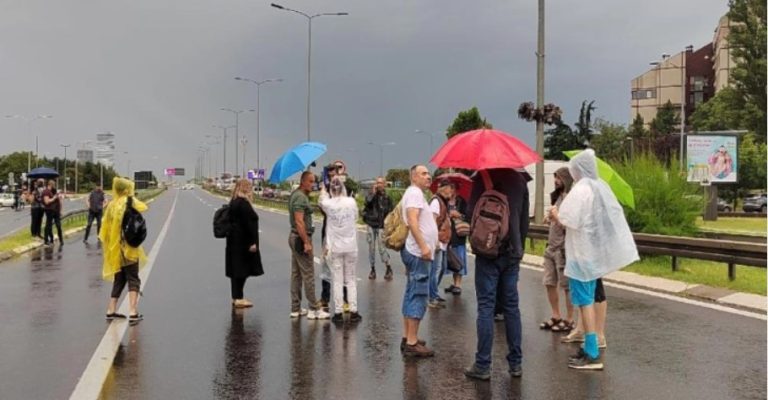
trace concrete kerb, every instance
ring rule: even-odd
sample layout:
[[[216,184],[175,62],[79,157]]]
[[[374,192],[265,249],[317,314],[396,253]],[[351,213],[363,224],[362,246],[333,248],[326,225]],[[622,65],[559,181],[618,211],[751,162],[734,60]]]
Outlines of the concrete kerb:
[[[709,287],[699,284],[695,284],[662,278],[646,276],[630,272],[618,271],[603,277],[604,282],[646,290],[653,292],[671,295],[683,298],[691,298],[749,312],[756,312],[764,315],[768,314],[768,297],[752,294],[736,292],[724,289],[715,291],[717,296],[703,295],[699,293],[706,293]],[[526,254],[521,262],[529,269],[543,272],[543,257],[534,255]],[[266,207],[254,204],[257,209],[284,215],[288,215],[287,211],[270,207]],[[366,232],[366,226],[358,223],[358,231]],[[226,200],[224,196],[209,192],[207,193]],[[473,257],[474,255],[468,252],[468,256]]]

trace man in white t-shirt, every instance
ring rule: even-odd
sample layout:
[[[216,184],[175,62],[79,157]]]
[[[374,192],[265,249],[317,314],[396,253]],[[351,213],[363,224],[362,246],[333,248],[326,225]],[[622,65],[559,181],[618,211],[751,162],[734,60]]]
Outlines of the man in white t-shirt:
[[[431,183],[431,178],[428,169],[422,165],[415,165],[410,170],[411,185],[404,194],[401,200],[402,212],[405,217],[409,230],[405,246],[401,251],[401,257],[407,273],[407,281],[402,310],[404,318],[404,333],[401,343],[401,349],[406,357],[430,357],[434,355],[434,351],[426,347],[426,343],[418,339],[418,331],[420,322],[426,311],[429,288],[429,275],[434,252],[438,245],[438,231],[434,216],[424,196],[424,191],[428,189]]]

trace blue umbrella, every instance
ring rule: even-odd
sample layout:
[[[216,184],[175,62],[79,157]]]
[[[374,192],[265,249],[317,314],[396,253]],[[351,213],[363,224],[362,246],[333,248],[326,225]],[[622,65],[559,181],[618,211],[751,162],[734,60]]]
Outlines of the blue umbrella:
[[[283,181],[295,174],[306,169],[311,163],[315,161],[326,152],[327,148],[324,144],[316,142],[306,142],[290,149],[281,156],[273,166],[269,180],[272,183],[278,183]]]
[[[55,170],[50,168],[45,167],[36,168],[31,170],[27,175],[28,178],[33,179],[43,178],[44,179],[50,179],[59,177],[59,173]]]

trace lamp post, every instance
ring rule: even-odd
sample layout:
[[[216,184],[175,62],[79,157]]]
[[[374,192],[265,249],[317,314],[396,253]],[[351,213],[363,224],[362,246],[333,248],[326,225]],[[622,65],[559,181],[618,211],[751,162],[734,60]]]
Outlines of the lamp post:
[[[417,129],[413,132],[416,134],[419,134],[428,135],[430,140],[430,146],[428,150],[428,155],[429,153],[430,155],[434,148],[433,145],[433,134],[431,133],[426,132],[419,129]]]
[[[70,144],[60,144],[60,145],[64,150],[64,165],[63,169],[64,183],[64,194],[66,194],[67,190],[67,177],[66,173],[67,167],[67,149],[72,145]]]
[[[242,171],[241,177],[245,177],[246,175],[246,148],[248,141],[246,136],[242,136],[241,139],[241,143],[243,151],[242,160],[242,168],[241,173]]]
[[[380,176],[384,176],[383,165],[383,159],[384,147],[387,146],[391,146],[397,144],[394,142],[380,143],[382,144],[372,142],[368,142],[368,144],[376,146],[378,146],[380,150]]]
[[[234,137],[235,145],[235,173],[237,172],[238,164],[239,151],[238,147],[239,137],[239,115],[245,111],[252,112],[256,110],[235,110],[228,108],[222,108],[219,110],[230,112],[234,114],[235,118],[235,139]]]
[[[223,167],[222,174],[226,173],[227,172],[226,161],[226,151],[227,137],[227,133],[228,129],[234,128],[236,126],[230,126],[212,125],[212,127],[222,129],[222,136],[223,158]]]
[[[309,15],[303,12],[285,7],[275,3],[271,3],[271,6],[281,10],[293,12],[307,18],[308,22],[308,41],[307,64],[307,103],[306,107],[307,111],[307,141],[310,141],[311,137],[310,133],[311,99],[311,59],[312,37],[312,19],[323,16],[345,16],[350,15],[346,12],[328,13],[320,13],[312,15]]]
[[[544,210],[544,122],[540,118],[536,120],[536,150],[542,159],[536,164],[535,175],[535,193],[534,216],[536,223],[542,223]],[[537,109],[542,109],[544,105],[545,85],[545,0],[538,0],[538,26],[537,49],[536,55],[537,59]]]
[[[283,80],[279,78],[277,79],[268,79],[259,81],[241,77],[236,77],[233,79],[241,81],[249,82],[257,86],[257,104],[256,108],[257,122],[257,133],[256,137],[257,155],[257,169],[261,169],[260,158],[260,88],[262,84],[273,82],[282,82]]]

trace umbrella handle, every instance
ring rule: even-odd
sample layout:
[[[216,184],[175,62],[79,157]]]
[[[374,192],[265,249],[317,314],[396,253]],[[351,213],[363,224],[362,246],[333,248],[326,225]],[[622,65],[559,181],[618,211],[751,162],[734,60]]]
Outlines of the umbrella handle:
[[[486,190],[489,190],[493,189],[493,183],[489,174],[488,170],[480,170],[479,172],[483,180],[484,184]]]

